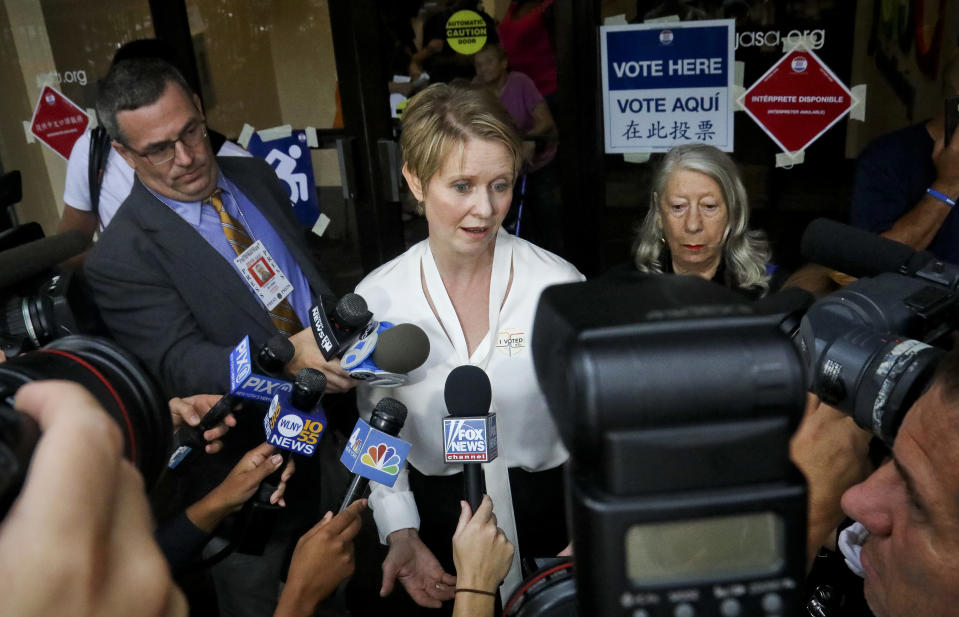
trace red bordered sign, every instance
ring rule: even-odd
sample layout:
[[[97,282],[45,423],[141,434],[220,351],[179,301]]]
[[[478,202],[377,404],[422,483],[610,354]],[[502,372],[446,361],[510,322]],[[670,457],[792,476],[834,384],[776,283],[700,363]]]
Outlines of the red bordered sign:
[[[819,58],[814,52],[803,49],[797,49],[785,55],[756,82],[746,92],[740,100],[745,110],[752,119],[757,122],[776,144],[786,152],[794,152],[804,150],[827,130],[847,114],[852,106],[852,93]]]
[[[74,144],[85,131],[89,123],[89,118],[85,112],[61,93],[50,86],[45,86],[41,92],[31,122],[31,133],[42,142],[62,157],[68,159]]]

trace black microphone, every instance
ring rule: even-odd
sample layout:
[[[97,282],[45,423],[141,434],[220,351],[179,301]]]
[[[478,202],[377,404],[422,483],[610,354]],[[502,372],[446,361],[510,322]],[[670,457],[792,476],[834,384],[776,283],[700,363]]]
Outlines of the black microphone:
[[[285,367],[292,359],[295,354],[295,347],[285,335],[279,333],[272,336],[260,349],[257,355],[257,365],[263,372],[271,376],[277,377],[281,377],[285,375]]]
[[[375,405],[369,422],[369,426],[393,437],[397,436],[405,423],[408,411],[405,405],[398,400],[388,397],[384,397]],[[369,483],[369,479],[358,473],[355,473],[352,481],[344,497],[339,510],[341,512],[357,499],[361,498]],[[363,422],[361,418],[357,424],[357,430]],[[397,464],[402,466],[402,460]]]
[[[495,416],[490,416],[489,411],[492,397],[491,386],[488,376],[481,368],[471,365],[463,365],[453,369],[445,382],[444,397],[450,416],[462,422],[444,423],[444,438],[447,462],[458,460],[492,460],[495,456]],[[485,478],[481,464],[477,462],[463,462],[465,497],[474,513],[479,506],[486,491]],[[475,422],[467,424],[467,418],[473,418]],[[485,457],[479,459],[480,450]]]
[[[339,299],[332,311],[326,311],[321,297],[317,299],[317,303],[311,308],[309,313],[312,330],[318,346],[326,360],[341,356],[370,325],[375,330],[376,326],[365,300],[359,294],[349,293]]]
[[[60,263],[83,252],[90,246],[90,241],[79,230],[71,230],[11,248],[0,253],[0,289],[19,282],[46,271]]]
[[[854,227],[823,218],[817,218],[808,225],[801,240],[801,254],[810,261],[858,278],[875,276],[887,272],[911,275],[936,259],[930,252],[917,251],[906,245]]]

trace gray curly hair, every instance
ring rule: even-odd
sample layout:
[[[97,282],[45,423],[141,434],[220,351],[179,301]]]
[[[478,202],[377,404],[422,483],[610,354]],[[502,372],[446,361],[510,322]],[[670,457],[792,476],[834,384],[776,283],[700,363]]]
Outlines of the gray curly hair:
[[[712,146],[696,143],[674,147],[665,156],[653,179],[649,211],[639,227],[633,251],[636,266],[641,272],[662,273],[664,268],[660,258],[664,247],[662,242],[663,232],[658,213],[668,180],[673,173],[682,169],[702,173],[714,180],[719,186],[728,211],[727,226],[724,235],[723,258],[727,272],[738,287],[750,287],[757,286],[767,290],[769,278],[766,272],[766,264],[772,256],[769,245],[762,231],[752,231],[748,229],[749,210],[746,192],[737,167],[729,155]]]

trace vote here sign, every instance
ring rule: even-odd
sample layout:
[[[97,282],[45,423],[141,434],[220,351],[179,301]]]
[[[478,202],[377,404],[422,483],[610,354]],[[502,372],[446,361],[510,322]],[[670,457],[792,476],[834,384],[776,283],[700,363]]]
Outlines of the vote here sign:
[[[606,153],[663,152],[677,145],[696,142],[709,144],[725,151],[733,151],[733,114],[731,100],[734,76],[734,20],[709,20],[703,21],[601,26],[601,46],[605,143]]]

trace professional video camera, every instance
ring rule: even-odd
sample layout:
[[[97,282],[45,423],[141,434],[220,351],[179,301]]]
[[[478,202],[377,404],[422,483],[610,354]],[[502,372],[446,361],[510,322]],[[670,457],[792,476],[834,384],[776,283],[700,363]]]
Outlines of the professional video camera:
[[[37,380],[58,379],[76,382],[87,389],[120,427],[124,440],[124,454],[140,471],[148,488],[156,482],[166,465],[172,428],[167,404],[147,375],[141,371],[135,359],[110,341],[92,336],[74,335],[59,339],[38,350],[25,353],[0,364],[0,418],[0,521],[4,517],[10,505],[19,493],[31,456],[39,435],[39,429],[32,418],[11,408],[14,393],[24,384]]]
[[[825,402],[852,416],[858,425],[870,431],[891,446],[905,413],[922,392],[944,352],[938,347],[949,346],[948,336],[959,326],[959,267],[939,261],[929,253],[916,251],[905,245],[826,219],[818,219],[810,224],[802,239],[802,252],[807,259],[853,276],[863,277],[815,303],[803,317],[797,342],[810,376],[809,389]]]
[[[551,287],[543,293],[534,323],[533,357],[538,377],[570,457],[567,472],[580,615],[690,615],[796,615],[805,568],[806,488],[803,477],[790,461],[788,443],[804,411],[806,383],[798,352],[781,326],[786,315],[762,311],[729,290],[699,278],[648,275],[628,284],[598,281]],[[516,615],[560,614],[560,602],[538,602],[552,608],[542,612],[513,607]]]
[[[44,238],[38,224],[32,223],[0,233],[0,298],[3,302],[3,309],[0,313],[0,348],[7,357],[12,357],[66,335],[95,332],[97,321],[93,303],[80,279],[79,273],[72,271],[59,272],[54,268],[57,264],[84,251],[90,244],[81,232],[73,231]]]
[[[0,236],[0,302],[4,308],[0,316],[0,348],[8,359],[0,365],[0,459],[0,520],[19,493],[39,432],[33,419],[12,409],[13,397],[20,386],[31,381],[54,379],[74,381],[87,389],[119,425],[124,438],[124,454],[140,471],[148,487],[155,484],[166,464],[172,427],[166,402],[133,357],[108,340],[87,335],[97,330],[94,306],[78,276],[70,271],[60,272],[55,266],[86,249],[89,243],[80,232],[70,232],[45,238],[39,224],[29,223],[3,232]]]

